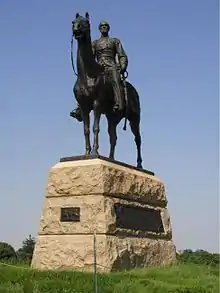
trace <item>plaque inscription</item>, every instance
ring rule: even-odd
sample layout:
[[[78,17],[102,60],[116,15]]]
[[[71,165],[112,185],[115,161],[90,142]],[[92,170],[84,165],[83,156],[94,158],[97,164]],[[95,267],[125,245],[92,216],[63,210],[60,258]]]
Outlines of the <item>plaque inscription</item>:
[[[116,227],[124,229],[135,230],[137,230],[147,232],[163,233],[164,229],[161,217],[160,211],[149,208],[137,207],[126,205],[120,204],[118,203],[114,205],[114,206],[116,217]]]
[[[80,208],[78,207],[63,207],[62,209],[61,207],[61,212],[60,221],[63,222],[79,222],[80,220]]]

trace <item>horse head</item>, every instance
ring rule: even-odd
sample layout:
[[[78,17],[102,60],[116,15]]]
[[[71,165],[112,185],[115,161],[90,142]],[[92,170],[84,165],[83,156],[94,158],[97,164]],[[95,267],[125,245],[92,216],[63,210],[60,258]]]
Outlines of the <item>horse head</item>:
[[[75,39],[79,41],[88,39],[89,36],[90,38],[90,26],[89,15],[87,11],[85,14],[85,17],[81,16],[78,12],[75,17],[75,20],[72,21],[72,32]]]

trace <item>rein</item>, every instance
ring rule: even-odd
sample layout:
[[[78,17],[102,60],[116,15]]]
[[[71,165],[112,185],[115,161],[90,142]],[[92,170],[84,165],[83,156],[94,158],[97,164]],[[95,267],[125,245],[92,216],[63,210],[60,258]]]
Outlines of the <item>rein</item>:
[[[72,68],[74,73],[78,78],[78,74],[75,69],[73,58],[73,36],[72,34],[71,43],[71,58]]]

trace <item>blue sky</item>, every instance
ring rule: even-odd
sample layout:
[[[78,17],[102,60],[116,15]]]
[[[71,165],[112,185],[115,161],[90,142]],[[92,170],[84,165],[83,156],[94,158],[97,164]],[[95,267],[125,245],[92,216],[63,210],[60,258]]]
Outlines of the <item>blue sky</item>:
[[[143,144],[142,148],[145,168],[154,171],[166,184],[169,211],[171,216],[174,241],[178,249],[190,248],[195,249],[200,248],[212,251],[218,250],[218,93],[218,10],[217,1],[211,0],[158,0],[120,1],[114,1],[109,7],[105,1],[79,1],[67,0],[63,1],[27,0],[14,1],[0,0],[0,33],[1,39],[0,54],[1,58],[0,85],[0,131],[1,135],[0,152],[0,176],[1,200],[0,207],[0,241],[7,241],[16,247],[20,246],[23,239],[30,233],[35,236],[38,228],[49,170],[62,156],[80,155],[84,150],[82,125],[70,118],[69,113],[76,104],[71,90],[75,81],[71,66],[70,54],[71,22],[77,12],[84,13],[88,11],[91,17],[92,39],[98,38],[99,34],[97,26],[103,18],[111,23],[111,36],[120,38],[129,58],[129,80],[137,89],[140,95],[142,110],[141,128]],[[115,159],[132,164],[136,163],[136,151],[131,131],[123,132],[123,122],[118,128],[119,137]],[[109,146],[105,118],[102,118],[100,138],[100,153],[107,156]]]

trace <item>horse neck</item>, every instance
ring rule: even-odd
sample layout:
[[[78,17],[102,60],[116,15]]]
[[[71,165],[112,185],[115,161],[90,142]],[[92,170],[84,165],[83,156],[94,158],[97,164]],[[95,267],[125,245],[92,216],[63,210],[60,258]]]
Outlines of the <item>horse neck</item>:
[[[87,41],[80,42],[82,41],[78,41],[77,60],[77,69],[79,76],[80,76],[84,79],[88,77],[93,77],[97,74],[95,74],[97,68],[96,67],[97,64],[96,64],[92,49],[91,39],[90,35],[86,40]]]

